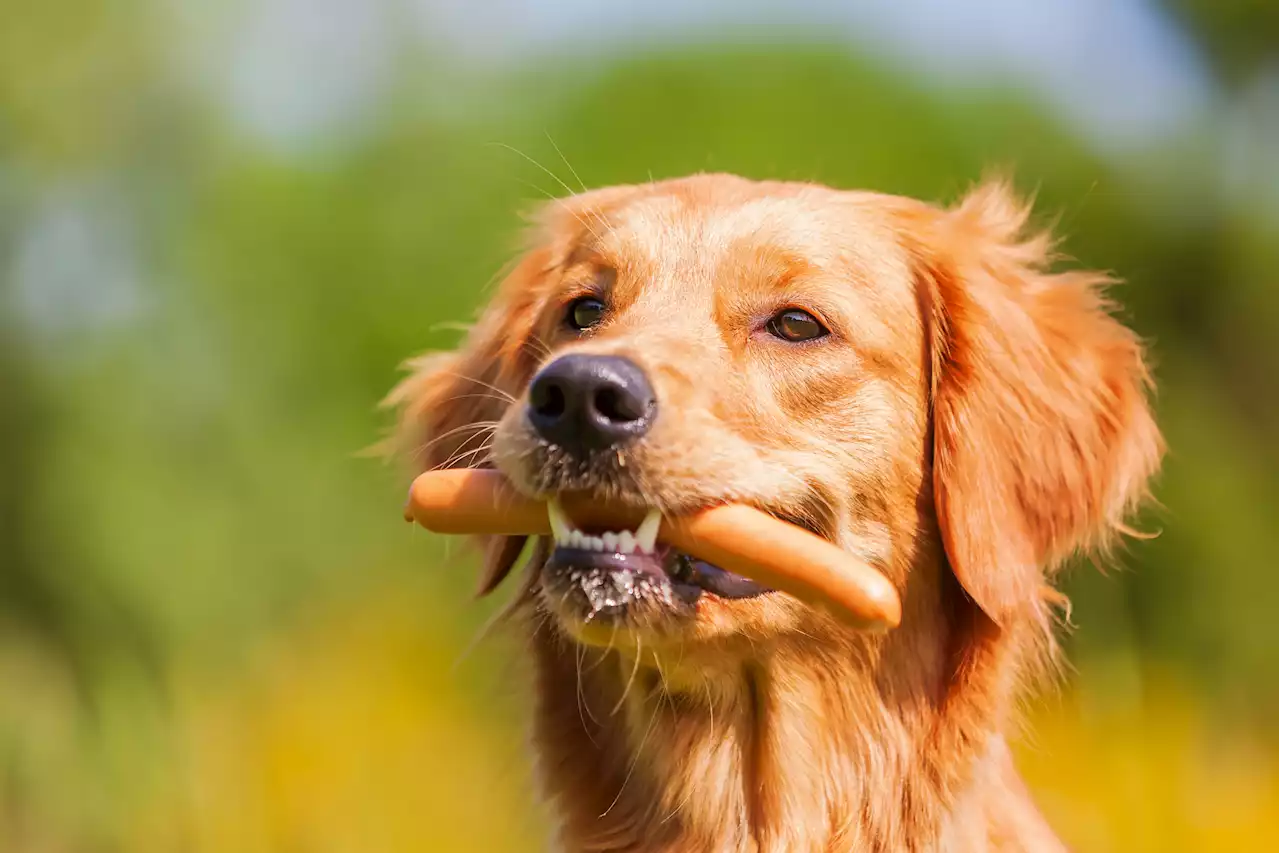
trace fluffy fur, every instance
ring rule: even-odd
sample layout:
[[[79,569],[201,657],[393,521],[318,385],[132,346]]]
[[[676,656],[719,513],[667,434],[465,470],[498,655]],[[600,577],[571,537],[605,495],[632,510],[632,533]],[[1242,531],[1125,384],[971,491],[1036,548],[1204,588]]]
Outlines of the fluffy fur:
[[[807,525],[877,565],[903,592],[902,627],[883,636],[859,633],[782,595],[732,602],[705,595],[692,621],[634,620],[602,629],[557,608],[537,583],[546,543],[537,544],[513,603],[534,663],[533,731],[541,782],[559,820],[559,842],[567,851],[952,851],[1061,849],[1017,777],[1005,739],[1019,690],[1052,655],[1053,571],[1072,552],[1106,546],[1157,467],[1163,445],[1147,406],[1148,377],[1139,340],[1112,317],[1102,292],[1107,276],[1078,270],[1052,272],[1049,237],[1025,233],[1028,211],[1000,182],[985,183],[950,209],[877,194],[704,174],[674,181],[593,191],[549,205],[539,216],[526,252],[458,351],[421,359],[390,399],[402,410],[401,443],[420,468],[495,465],[531,495],[570,488],[674,513],[726,500],[748,502]],[[569,351],[624,354],[645,368],[660,398],[654,430],[609,468],[572,476],[551,466],[523,420],[521,394],[540,364]],[[791,306],[814,312],[832,332],[818,343],[788,344],[763,332],[768,316]],[[585,336],[564,328],[565,305],[587,292],[608,302],[608,321]],[[492,590],[517,560],[521,539],[487,541],[482,591]]]

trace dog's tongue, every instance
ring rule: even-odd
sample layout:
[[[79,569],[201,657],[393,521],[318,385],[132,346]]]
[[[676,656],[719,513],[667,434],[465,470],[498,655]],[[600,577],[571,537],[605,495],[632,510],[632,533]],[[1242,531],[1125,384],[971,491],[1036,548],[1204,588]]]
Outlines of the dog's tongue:
[[[723,598],[732,599],[740,599],[753,597],[769,591],[770,589],[748,578],[725,570],[704,561],[695,559],[682,554],[678,559],[678,570],[672,574],[678,579],[692,584]]]

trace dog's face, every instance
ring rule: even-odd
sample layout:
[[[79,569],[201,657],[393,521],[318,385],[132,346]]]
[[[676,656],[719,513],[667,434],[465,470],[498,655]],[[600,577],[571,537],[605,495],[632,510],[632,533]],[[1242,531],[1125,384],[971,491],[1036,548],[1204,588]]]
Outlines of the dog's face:
[[[726,501],[749,503],[865,551],[867,557],[884,562],[889,543],[878,503],[886,482],[905,473],[920,483],[926,416],[923,331],[907,256],[874,206],[821,188],[792,193],[746,183],[735,193],[684,192],[644,194],[568,219],[561,252],[535,286],[530,344],[537,361],[530,384],[502,416],[493,440],[494,463],[522,490],[559,499],[571,526],[576,494],[631,508],[635,522],[653,511],[670,516]],[[790,600],[666,549],[621,548],[611,539],[597,543],[559,542],[542,572],[543,601],[577,637],[589,642],[616,642],[616,628],[641,631],[649,642],[733,634],[749,624],[755,633],[784,630],[800,615]]]
[[[1023,218],[1003,196],[989,192],[950,213],[903,199],[803,185],[756,183],[726,176],[702,176],[670,183],[602,190],[554,204],[545,212],[535,246],[508,279],[461,352],[425,365],[399,392],[425,466],[494,464],[522,491],[552,500],[555,535],[532,591],[571,637],[588,644],[612,644],[629,632],[651,644],[748,641],[804,630],[814,615],[796,601],[651,542],[654,520],[723,502],[751,503],[863,555],[902,588],[918,551],[940,537],[958,578],[992,620],[1009,619],[1040,598],[1041,569],[1116,521],[1155,464],[1159,442],[1145,407],[1141,354],[1133,337],[1106,314],[1094,291],[1098,277],[1043,274],[1044,245],[1013,240]],[[493,546],[491,575],[507,572],[518,542]],[[593,505],[628,519],[612,531],[591,523]]]

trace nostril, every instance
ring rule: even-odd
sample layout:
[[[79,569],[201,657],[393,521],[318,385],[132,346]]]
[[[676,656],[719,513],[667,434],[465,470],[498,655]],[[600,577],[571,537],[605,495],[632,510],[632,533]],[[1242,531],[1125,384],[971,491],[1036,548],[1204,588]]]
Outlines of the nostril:
[[[597,390],[593,400],[596,411],[608,420],[617,423],[627,423],[636,421],[642,418],[646,412],[643,402],[635,395],[614,387],[607,386]]]
[[[548,418],[555,418],[564,414],[566,407],[566,399],[563,391],[558,384],[551,382],[543,382],[534,384],[530,394],[530,403],[535,413]]]

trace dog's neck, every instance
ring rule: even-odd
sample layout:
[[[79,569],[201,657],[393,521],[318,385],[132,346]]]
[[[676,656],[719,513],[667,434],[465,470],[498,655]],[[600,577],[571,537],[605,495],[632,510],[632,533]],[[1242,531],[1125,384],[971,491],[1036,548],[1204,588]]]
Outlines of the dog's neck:
[[[922,850],[999,850],[1001,837],[1025,845],[1032,838],[1052,838],[1017,783],[1001,733],[1011,682],[1010,665],[995,659],[972,669],[952,657],[952,633],[968,629],[940,611],[940,602],[916,602],[933,612],[911,614],[900,631],[878,639],[840,630],[757,645],[748,658],[719,655],[706,661],[581,648],[545,626],[533,633],[537,702],[535,734],[543,783],[559,814],[565,850],[670,851]],[[993,673],[991,683],[956,685],[957,669]],[[1008,652],[998,634],[983,652],[997,657]],[[929,633],[913,630],[912,623],[933,625]]]

